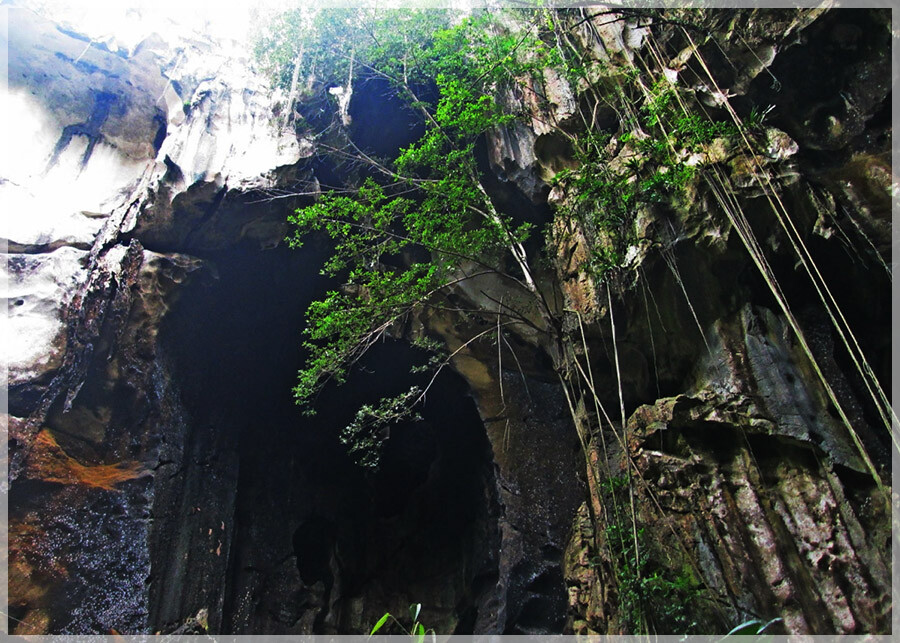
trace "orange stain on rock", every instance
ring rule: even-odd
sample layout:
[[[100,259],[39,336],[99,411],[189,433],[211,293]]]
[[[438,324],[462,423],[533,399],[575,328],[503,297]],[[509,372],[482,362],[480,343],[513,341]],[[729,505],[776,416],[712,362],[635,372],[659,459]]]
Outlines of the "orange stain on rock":
[[[59,445],[48,429],[43,429],[35,436],[27,463],[28,477],[45,481],[66,484],[79,484],[107,490],[114,490],[116,484],[142,476],[147,471],[137,462],[126,462],[115,464],[84,465],[67,454]]]

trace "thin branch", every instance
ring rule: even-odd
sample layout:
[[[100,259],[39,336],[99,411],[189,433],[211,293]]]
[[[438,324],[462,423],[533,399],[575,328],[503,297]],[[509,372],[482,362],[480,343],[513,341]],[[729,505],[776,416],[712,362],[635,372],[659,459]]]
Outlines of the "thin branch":
[[[409,243],[437,253],[471,262],[505,279],[512,281],[528,291],[529,289],[516,278],[489,265],[480,260],[475,257],[435,246],[430,245],[423,241],[414,239],[410,237],[385,230],[379,230],[379,234],[392,238],[399,241],[405,241]],[[319,221],[338,223],[348,225],[351,227],[369,231],[373,231],[372,227],[368,225],[346,221],[332,217],[319,217]]]
[[[416,400],[410,405],[410,409],[424,399],[428,391],[434,383],[437,377],[444,367],[448,365],[455,356],[470,345],[485,335],[495,331],[493,326],[478,333],[464,342],[456,349],[446,357],[438,367],[428,384]],[[503,327],[516,324],[521,322],[513,321],[509,321],[499,325]]]

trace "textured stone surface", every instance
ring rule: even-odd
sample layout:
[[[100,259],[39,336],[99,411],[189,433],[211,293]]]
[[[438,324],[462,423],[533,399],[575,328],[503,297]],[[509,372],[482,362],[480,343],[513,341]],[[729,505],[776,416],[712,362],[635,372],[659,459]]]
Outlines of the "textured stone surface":
[[[859,485],[860,474],[830,464],[828,454],[805,441],[777,436],[782,427],[757,406],[758,398],[734,393],[724,396],[707,388],[697,393],[659,400],[652,406],[640,407],[629,420],[629,453],[641,482],[636,493],[639,526],[649,532],[667,534],[649,546],[651,558],[676,569],[688,569],[698,592],[688,605],[703,633],[751,618],[781,618],[786,631],[804,633],[877,631],[886,628],[890,613],[889,592],[890,564],[884,553],[889,534],[885,501],[870,484]],[[566,559],[574,630],[615,631],[619,606],[608,586],[616,586],[611,560],[599,551],[590,522],[582,515],[576,524]],[[708,612],[709,599],[723,606]]]
[[[561,631],[565,600],[565,590],[562,577],[562,553],[566,543],[570,518],[584,493],[580,473],[583,461],[559,380],[548,379],[538,338],[523,325],[510,334],[498,357],[497,348],[487,341],[461,346],[478,331],[443,314],[423,320],[427,330],[441,335],[451,352],[457,351],[452,364],[469,386],[490,441],[499,484],[499,501],[502,508],[500,554],[497,584],[493,591],[496,612],[479,624],[479,631],[513,634],[547,634]],[[504,303],[538,319],[537,311],[529,310],[527,298],[520,301],[498,281],[489,277],[467,281],[458,294],[477,302],[479,298],[505,297]]]
[[[598,430],[589,394],[577,411],[590,437],[589,498],[576,517],[565,557],[572,631],[618,633],[642,627],[630,612],[633,583],[622,572],[623,558],[612,535],[633,526],[612,516],[613,490],[632,469],[640,546],[646,551],[645,583],[659,575],[663,583],[643,586],[649,627],[677,625],[669,605],[688,604],[692,622],[682,622],[680,632],[717,633],[749,618],[779,618],[786,633],[884,632],[890,621],[887,498],[862,461],[859,449],[832,406],[812,363],[705,183],[687,187],[683,202],[639,210],[618,287],[625,292],[609,311],[605,287],[591,283],[579,266],[587,249],[603,241],[601,233],[576,229],[559,247],[557,270],[566,304],[586,319],[584,357],[590,360],[600,400],[607,410],[618,406],[616,367],[612,358],[611,313],[615,313],[628,447],[621,449],[622,428]],[[731,65],[705,45],[700,51],[720,83],[718,96],[699,71],[694,51],[689,47],[667,62],[675,82],[687,84],[708,107],[721,107],[727,97],[738,111],[773,104],[766,127],[758,129],[759,159],[738,152],[734,141],[718,139],[686,161],[700,168],[719,168],[729,177],[735,205],[745,213],[802,328],[810,350],[884,481],[890,459],[888,438],[786,236],[773,214],[769,181],[885,385],[891,370],[880,358],[888,316],[880,304],[890,292],[883,261],[886,246],[877,221],[886,214],[887,185],[878,179],[889,137],[875,113],[884,108],[882,57],[888,48],[854,39],[864,23],[881,39],[883,14],[776,12],[762,19],[722,12],[706,16],[739,35],[723,50]],[[808,73],[814,56],[836,56],[839,50],[851,56],[856,78],[837,72],[831,79],[833,92],[844,91],[853,108],[820,92],[787,90],[794,102],[788,106],[776,84],[807,74],[802,82],[820,86]],[[612,141],[613,164],[629,161],[629,149]],[[841,151],[827,161],[808,151],[826,147]],[[669,24],[672,45],[677,51],[678,27]],[[565,204],[564,189],[550,196]],[[800,123],[797,114],[820,115]]]
[[[167,85],[156,58],[147,52],[127,59],[100,45],[58,30],[55,25],[20,7],[9,10],[9,94],[4,96],[10,118],[16,119],[9,143],[22,152],[5,157],[0,186],[8,211],[18,213],[8,222],[4,235],[11,243],[30,248],[68,243],[88,248],[121,191],[139,176],[146,163],[156,156],[155,142],[165,122],[165,113],[155,101]]]
[[[63,247],[51,253],[31,255],[7,255],[3,277],[7,287],[9,310],[2,320],[6,352],[3,360],[9,371],[9,385],[13,393],[14,406],[17,388],[45,380],[60,366],[66,342],[65,324],[60,311],[71,299],[76,289],[86,277],[85,259],[88,252],[69,247]]]
[[[660,529],[672,526],[682,544],[700,564],[700,575],[716,595],[736,606],[738,619],[753,615],[783,619],[787,631],[803,633],[874,631],[885,627],[889,616],[888,590],[890,567],[881,547],[887,540],[883,499],[872,495],[872,513],[855,508],[844,496],[844,486],[856,480],[854,475],[832,467],[823,452],[795,442],[754,438],[754,429],[767,420],[739,407],[731,411],[735,403],[701,393],[701,397],[658,401],[656,408],[643,407],[632,417],[630,427],[634,432],[632,455],[642,476],[651,484],[665,515],[643,518]],[[698,445],[712,442],[705,432],[718,432],[715,449]],[[780,543],[793,541],[795,549],[786,550]],[[715,552],[709,559],[698,554],[703,551]]]
[[[313,154],[312,142],[299,138],[273,115],[274,108],[281,98],[250,70],[246,52],[198,37],[173,43],[150,39],[141,50],[154,51],[166,64],[166,77],[185,94],[170,111],[170,125],[153,164],[147,167],[130,195],[113,213],[118,227],[114,233],[134,233],[146,246],[161,249],[202,250],[221,249],[244,237],[262,246],[276,245],[286,234],[282,211],[298,203],[298,198],[285,198],[284,189],[311,179],[299,163]]]
[[[268,96],[242,63],[228,76],[228,56],[209,57],[213,44],[193,41],[178,46],[156,37],[129,52],[62,30],[25,9],[10,9],[10,92],[4,99],[18,120],[21,157],[3,167],[0,188],[12,217],[3,231],[14,254],[7,256],[9,314],[2,330],[11,334],[4,360],[10,371],[10,564],[11,606],[18,633],[146,632],[155,618],[151,568],[167,556],[155,525],[171,527],[174,538],[190,523],[176,507],[180,501],[200,503],[205,488],[226,519],[236,474],[225,462],[213,478],[190,463],[207,444],[191,436],[178,395],[156,345],[160,325],[183,282],[203,263],[194,257],[149,251],[122,233],[134,227],[133,209],[158,198],[158,165],[165,172],[163,145],[190,169],[189,182],[175,185],[161,199],[212,180],[215,192],[228,181],[243,188],[272,186],[291,172],[266,173],[299,160],[301,145],[268,122]],[[223,594],[223,548],[198,542],[181,550],[207,553],[205,572],[199,564],[173,597],[181,602],[176,621],[217,604],[208,597]],[[274,216],[279,225],[252,225],[243,206],[232,209],[233,222],[217,233],[230,244],[247,235],[267,244],[282,237],[283,211],[254,210],[257,217]],[[197,120],[186,119],[183,102],[174,88],[199,88],[195,77],[220,76],[198,95]],[[213,123],[219,152],[201,124]],[[214,90],[216,100],[200,104]]]
[[[154,335],[175,286],[194,266],[193,260],[145,253],[133,245],[131,249],[108,253],[105,275],[107,280],[120,284],[121,288],[96,288],[86,307],[91,315],[71,327],[65,360],[41,400],[43,411],[26,419],[10,418],[10,444],[12,487],[10,498],[10,602],[20,623],[15,631],[22,633],[48,631],[72,633],[145,630],[148,626],[147,579],[150,573],[149,538],[156,450],[163,426],[153,411],[159,374],[154,364]]]

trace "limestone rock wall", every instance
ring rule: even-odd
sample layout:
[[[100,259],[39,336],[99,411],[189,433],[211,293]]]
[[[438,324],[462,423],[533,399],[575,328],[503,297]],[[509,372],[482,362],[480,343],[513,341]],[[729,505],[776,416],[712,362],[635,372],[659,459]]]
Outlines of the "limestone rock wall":
[[[571,626],[577,632],[683,631],[701,633],[724,631],[748,618],[781,619],[773,627],[792,633],[884,631],[890,619],[889,492],[881,486],[889,480],[891,439],[803,267],[793,243],[803,244],[850,324],[883,387],[889,388],[890,368],[881,358],[890,342],[890,313],[881,305],[890,299],[887,240],[873,220],[888,221],[888,182],[878,177],[889,155],[890,127],[879,115],[891,101],[885,62],[892,37],[885,12],[689,12],[641,32],[639,17],[595,27],[603,18],[579,21],[577,38],[603,62],[602,74],[629,60],[669,80],[687,97],[726,117],[725,103],[745,117],[766,105],[770,112],[759,134],[762,151],[752,164],[747,153],[711,146],[691,162],[701,169],[680,200],[637,205],[619,274],[596,279],[587,266],[593,247],[610,243],[602,233],[578,227],[559,246],[558,279],[567,308],[577,312],[587,337],[574,358],[592,366],[600,408],[584,383],[578,413],[588,448],[590,497],[576,517],[566,560]],[[808,353],[723,208],[744,211],[808,347]],[[618,135],[630,128],[599,102],[593,118],[608,119],[610,168],[640,167],[642,153]],[[854,430],[843,423],[812,362],[819,367]],[[775,213],[786,212],[801,242],[791,242]],[[565,104],[566,88],[547,84],[551,106]],[[830,65],[827,94],[808,70]],[[728,178],[728,207],[709,175]],[[564,153],[547,157],[550,174],[566,166]],[[569,197],[563,185],[549,195],[561,207]],[[619,385],[628,421],[617,421]],[[873,467],[862,463],[860,444],[873,460]],[[837,178],[855,176],[862,161],[866,179]],[[586,88],[568,88],[583,99]]]
[[[9,384],[10,568],[10,632],[143,632],[167,618],[179,622],[222,601],[227,533],[214,542],[195,535],[190,515],[199,504],[220,507],[223,525],[233,504],[235,468],[223,461],[212,477],[189,463],[203,452],[216,449],[215,435],[193,433],[158,343],[158,331],[183,282],[204,263],[197,257],[171,251],[202,222],[209,225],[218,205],[232,208],[216,242],[195,233],[196,244],[234,243],[244,236],[269,243],[283,222],[283,213],[233,206],[225,193],[275,186],[305,154],[303,142],[270,122],[273,94],[222,46],[205,40],[153,37],[130,51],[65,30],[27,10],[13,6],[3,13],[9,18],[9,92],[4,98],[15,120],[13,147],[22,152],[5,167],[0,185],[4,200],[9,313],[3,320]],[[161,219],[170,227],[165,236],[155,232]],[[187,557],[204,553],[199,564]],[[198,193],[203,206],[191,205]]]

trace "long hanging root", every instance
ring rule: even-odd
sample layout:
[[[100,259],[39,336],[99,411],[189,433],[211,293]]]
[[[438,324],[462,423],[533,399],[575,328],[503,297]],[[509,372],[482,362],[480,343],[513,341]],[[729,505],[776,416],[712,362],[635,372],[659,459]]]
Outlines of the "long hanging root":
[[[661,396],[660,389],[659,380],[658,361],[655,344],[647,294],[648,288],[646,284],[646,278],[641,270],[642,278],[640,281],[644,303],[644,309],[646,314],[648,330],[651,347],[651,352],[653,360],[653,365],[655,380],[657,397]]]
[[[761,186],[777,220],[807,274],[833,325],[870,394],[896,448],[900,451],[900,442],[894,429],[897,418],[883,389],[877,379],[846,319],[757,155],[744,125],[729,103],[727,96],[717,85],[690,34],[685,29],[685,35],[709,80],[711,89],[724,99],[723,105],[740,133],[742,147],[754,164],[760,177]],[[602,422],[606,421],[622,450],[627,463],[631,519],[636,559],[639,551],[632,479],[637,480],[683,550],[688,561],[694,565],[688,549],[628,451],[621,374],[610,290],[607,290],[613,339],[612,344],[619,395],[621,434],[616,428],[599,399],[596,389],[584,329],[579,315],[585,367],[573,353],[569,364],[575,367],[575,380],[580,376],[580,386],[571,383],[572,375],[561,379],[571,413],[576,424],[588,464],[592,493],[600,494],[596,468],[591,463],[591,439],[579,416],[585,410],[575,402],[576,392],[582,386],[588,389],[592,398],[608,475],[609,460]],[[713,165],[702,177],[732,226],[770,290],[829,399],[847,430],[863,462],[879,489],[884,490],[881,477],[815,357],[776,277],[736,197],[730,181]],[[644,126],[622,82],[618,79],[616,91],[622,105],[616,111],[623,114],[628,125],[640,129]],[[682,291],[708,349],[709,345],[670,251],[663,255]],[[680,151],[675,148],[675,137],[668,135],[666,122],[657,122],[653,128],[660,130],[674,158]],[[653,100],[652,91],[640,81],[640,71],[632,64],[638,76],[636,84],[646,101]],[[651,35],[650,50],[659,68],[665,67]],[[687,117],[690,112],[680,92],[674,92],[678,107]],[[609,525],[609,508],[597,506],[594,511],[602,511]],[[647,75],[653,75],[642,59],[638,58]],[[619,506],[613,508],[617,522]],[[585,124],[591,130],[592,119]],[[702,583],[703,576],[696,570]]]
[[[764,182],[764,192],[780,225],[787,235],[853,362],[861,376],[890,435],[896,449],[900,452],[900,441],[893,427],[899,423],[888,400],[838,306],[770,180],[749,139],[746,128],[715,81],[690,33],[683,30],[712,87],[723,99],[723,103],[741,135],[744,149],[748,152]],[[706,176],[706,183],[712,187],[716,198],[770,289],[829,398],[846,428],[863,461],[879,488],[883,490],[884,486],[872,460],[815,358],[805,337],[782,292],[757,240],[734,196],[734,190],[720,172],[715,172],[716,185]],[[683,114],[688,115],[689,111],[680,93],[675,92],[675,98]],[[676,152],[673,141],[666,134],[664,124],[658,123],[672,154]],[[652,43],[650,49],[659,66],[663,67],[662,58]],[[652,100],[651,92],[641,83],[637,83],[647,101]]]
[[[723,104],[739,132],[746,150],[763,182],[764,191],[779,224],[784,231],[825,308],[831,322],[863,380],[881,418],[890,435],[896,449],[900,452],[900,441],[894,429],[898,421],[885,392],[876,377],[845,317],[788,212],[749,139],[746,128],[726,97]],[[724,96],[689,33],[685,31],[686,36],[692,47],[699,62],[715,91]],[[858,447],[863,448],[858,438],[836,401],[832,400]],[[834,396],[816,363],[814,368],[829,390],[829,397]],[[798,336],[802,345],[807,343]],[[870,464],[867,454],[863,458]]]
[[[627,449],[627,420],[625,412],[623,391],[615,324],[611,289],[607,284],[608,307],[611,329],[613,350],[621,417],[623,437],[623,441]],[[634,544],[635,558],[636,563],[640,557],[640,548],[638,540],[638,533],[635,514],[636,514],[633,481],[630,468],[627,478],[628,484],[632,532]],[[640,566],[636,564],[635,569],[636,575],[640,580]],[[628,458],[628,453],[626,449],[625,454]]]
[[[590,366],[590,353],[586,342],[582,320],[578,314],[587,371],[573,355],[572,362],[581,377],[581,381],[591,395],[596,411],[604,452],[608,454],[605,441],[602,435],[603,429],[600,417],[604,419],[616,439],[625,459],[629,477],[636,479],[651,502],[653,508],[658,516],[663,522],[702,586],[709,592],[713,604],[724,620],[725,616],[721,609],[722,604],[730,604],[726,597],[719,596],[706,582],[702,573],[693,558],[683,537],[675,528],[670,517],[662,507],[652,487],[646,480],[631,457],[624,433],[620,434],[601,401],[595,387],[592,370]],[[590,450],[586,440],[582,440],[589,471],[589,482],[599,495],[600,482],[597,478],[596,462],[591,459]],[[571,401],[569,388],[560,376],[574,422],[579,431],[582,424]],[[616,500],[615,494],[612,494],[613,518],[617,524],[622,524],[621,510]],[[607,477],[611,477],[608,455],[603,459]],[[632,524],[636,527],[635,506],[631,504],[630,508]],[[615,568],[618,564],[607,543],[610,559]],[[604,504],[602,510],[604,516],[608,516],[608,510]],[[620,400],[620,412],[623,408]],[[624,542],[620,541],[620,546],[624,546]],[[579,438],[584,437],[579,432]]]
[[[819,379],[828,397],[848,431],[865,465],[879,489],[884,491],[884,486],[878,473],[859,436],[842,407],[833,389],[825,377],[782,291],[742,211],[738,208],[729,207],[720,185],[708,179],[708,183],[720,204],[726,212],[734,228],[776,299],[795,335],[802,349]],[[717,175],[718,181],[722,185],[723,177]],[[727,189],[723,192],[728,193]]]

